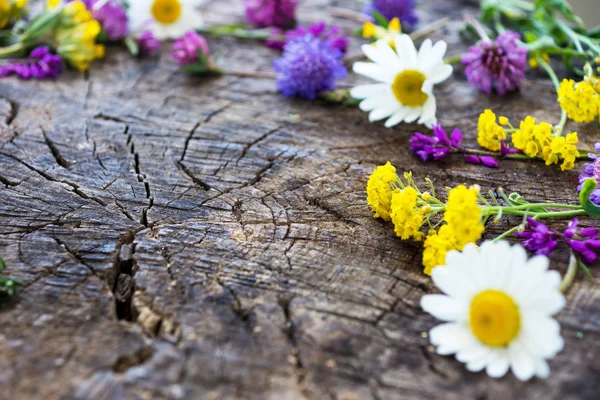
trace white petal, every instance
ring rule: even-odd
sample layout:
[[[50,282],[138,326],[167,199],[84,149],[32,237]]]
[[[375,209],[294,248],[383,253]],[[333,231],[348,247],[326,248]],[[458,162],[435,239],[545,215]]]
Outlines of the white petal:
[[[426,59],[420,66],[423,70],[428,72],[436,66],[444,63],[443,59],[447,49],[447,45],[445,41],[437,41],[429,53]]]
[[[463,321],[468,318],[469,306],[467,302],[444,295],[434,294],[423,296],[421,300],[421,307],[430,314],[439,319],[445,321]]]
[[[498,351],[498,357],[492,362],[488,365],[486,369],[486,373],[492,378],[499,378],[505,375],[508,370],[510,365],[506,351],[502,350],[503,351]]]
[[[546,379],[549,375],[550,373],[550,369],[548,363],[543,359],[536,359],[535,362],[535,374],[538,378],[542,379]]]
[[[473,372],[477,372],[487,367],[491,363],[495,361],[498,356],[495,350],[490,348],[488,353],[484,356],[483,356],[478,359],[472,360],[468,362],[466,367],[469,371]]]
[[[433,82],[433,84],[438,84],[443,82],[451,76],[453,72],[453,67],[448,64],[440,64],[430,71],[431,72],[426,73],[427,79]]]
[[[417,64],[419,67],[425,64],[426,60],[430,57],[432,48],[433,46],[431,39],[426,39],[422,44],[418,52],[418,57]]]
[[[455,254],[448,253],[447,258],[447,266],[440,268],[435,268],[432,273],[432,279],[435,284],[441,291],[450,296],[464,301],[468,301],[472,298],[476,291],[475,287],[468,276],[463,273],[463,269],[453,262],[449,262],[449,257],[463,258],[460,252],[451,252]]]
[[[398,73],[404,68],[404,64],[397,55],[395,51],[391,48],[387,41],[380,40],[375,43],[375,46],[379,55],[380,64],[388,69],[396,75]]]
[[[408,107],[408,112],[405,118],[404,117],[405,122],[410,123],[411,123],[415,121],[420,117],[422,111],[422,107]]]
[[[400,104],[399,103],[399,108],[385,123],[385,127],[390,128],[402,122],[408,111],[408,109]]]
[[[420,124],[424,123],[424,122],[435,118],[437,108],[436,104],[436,100],[435,96],[431,95],[430,95],[424,105],[422,111],[421,116],[418,122]]]
[[[528,380],[534,375],[535,371],[535,366],[534,361],[527,351],[515,341],[509,346],[508,352],[509,352],[511,367],[514,374],[519,380],[524,381]]]
[[[354,98],[359,99],[363,99],[368,97],[380,95],[385,92],[389,90],[389,85],[381,83],[377,84],[373,84],[361,85],[355,87],[350,90],[350,95]]]
[[[388,107],[392,104],[398,104],[392,94],[390,90],[381,92],[383,93],[375,96],[369,97],[364,100],[359,104],[359,108],[364,111],[371,111],[380,108]]]
[[[384,106],[374,109],[369,115],[369,121],[371,122],[378,121],[391,116],[395,112],[399,110],[400,106],[397,102],[387,102]]]
[[[491,351],[492,353],[492,348],[483,344],[477,340],[467,348],[465,348],[461,351],[457,352],[456,357],[457,360],[466,363],[472,362],[488,356]]]
[[[353,71],[358,74],[362,75],[366,77],[379,82],[392,83],[394,77],[391,77],[389,72],[379,65],[374,63],[364,62],[355,62],[353,65]]]
[[[472,346],[472,345],[477,342],[466,325],[457,323],[445,323],[432,328],[429,333],[431,344],[438,347],[436,353],[445,355],[452,354]]]
[[[417,64],[417,52],[413,42],[411,38],[405,34],[397,35],[395,38],[396,51],[399,57],[404,63],[405,67],[408,69],[412,69],[416,68]]]

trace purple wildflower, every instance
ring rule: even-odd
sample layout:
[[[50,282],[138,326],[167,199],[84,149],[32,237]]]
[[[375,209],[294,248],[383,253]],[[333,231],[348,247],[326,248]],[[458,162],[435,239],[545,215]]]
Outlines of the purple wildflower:
[[[462,135],[461,131],[455,128],[450,138],[440,123],[433,126],[433,136],[427,136],[416,131],[410,141],[410,150],[418,156],[423,161],[436,160],[436,161],[446,157],[451,153],[461,149]]]
[[[299,96],[310,99],[315,99],[320,92],[335,89],[337,79],[344,78],[348,73],[341,60],[341,52],[333,47],[328,43],[309,35],[300,37],[291,41],[286,45],[282,56],[274,61],[273,65],[277,76],[276,87],[285,97]]]
[[[128,32],[128,18],[126,10],[121,3],[113,0],[82,0],[86,7],[92,14],[93,18],[99,22],[106,37],[110,41],[116,41],[125,38]]]
[[[495,40],[483,39],[474,46],[470,46],[467,53],[462,56],[462,63],[466,65],[466,75],[470,84],[488,94],[493,91],[499,95],[503,95],[520,87],[521,80],[525,77],[525,72],[527,68],[527,49],[518,44],[519,34],[511,31],[506,31]]]
[[[148,55],[153,54],[159,49],[161,45],[161,41],[155,37],[151,30],[147,30],[140,34],[135,38],[139,49],[139,53]]]
[[[334,48],[339,50],[342,54],[346,53],[349,42],[348,38],[341,32],[341,28],[338,26],[329,27],[322,21],[311,25],[307,28],[300,26],[293,30],[284,33],[281,29],[275,27],[272,31],[272,38],[266,41],[266,46],[282,51],[286,43],[297,38],[309,35],[319,38],[328,43]]]
[[[600,252],[600,228],[578,228],[578,220],[576,217],[569,225],[562,235],[575,254],[580,255],[584,264],[589,265],[593,264],[597,259]]]
[[[415,0],[374,0],[364,6],[364,13],[371,17],[374,10],[383,15],[387,20],[391,20],[394,18],[398,18],[402,24],[408,27],[414,27],[418,22],[418,18],[415,11]]]
[[[525,239],[522,244],[528,250],[535,253],[537,255],[542,255],[549,256],[554,250],[556,248],[558,239],[561,235],[556,231],[551,229],[544,224],[530,217],[527,217],[527,223],[523,232],[516,232],[515,234],[520,237]]]
[[[587,156],[593,161],[585,164],[581,174],[579,176],[579,183],[578,190],[581,191],[583,186],[584,181],[588,179],[595,178],[598,183],[600,183],[600,155],[591,153]],[[590,201],[596,205],[600,206],[600,187],[593,191],[590,197]],[[600,142],[595,144],[594,150],[597,152],[600,152]]]
[[[500,149],[501,157],[505,157],[509,155],[516,154],[520,154],[524,153],[521,150],[514,148],[509,147],[505,142],[506,141],[500,141],[501,148]]]
[[[243,0],[246,18],[254,27],[276,27],[284,29],[289,29],[295,25],[295,15],[299,0]]]
[[[207,42],[206,42],[205,38],[194,31],[188,31],[184,36],[174,42],[172,50],[172,56],[181,67],[199,63],[203,60],[203,64],[210,64],[212,60],[210,54]]]
[[[0,76],[5,77],[15,75],[22,79],[28,80],[32,78],[40,80],[56,78],[63,70],[62,58],[58,55],[52,54],[47,46],[41,46],[34,49],[30,54],[29,58],[19,63],[11,63],[0,66]]]

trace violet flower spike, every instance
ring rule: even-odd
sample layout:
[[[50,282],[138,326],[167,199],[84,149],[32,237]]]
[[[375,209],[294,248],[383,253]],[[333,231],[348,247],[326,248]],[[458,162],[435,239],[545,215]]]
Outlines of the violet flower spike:
[[[339,50],[342,55],[346,53],[349,43],[349,39],[342,32],[340,27],[335,25],[328,28],[324,21],[322,21],[311,25],[307,28],[300,26],[293,30],[286,32],[278,28],[272,28],[271,38],[265,42],[265,46],[279,50],[283,50],[284,46],[289,42],[300,37],[309,35],[327,42],[335,49]]]
[[[521,35],[508,29],[494,40],[484,38],[475,45],[469,47],[468,51],[462,57],[461,61],[466,66],[465,71],[469,83],[487,94],[494,92],[501,96],[520,87],[521,81],[525,76],[525,72],[527,68],[527,49],[517,43]]]
[[[373,0],[365,5],[363,12],[370,17],[372,17],[373,11],[376,11],[385,17],[388,21],[398,17],[403,26],[411,28],[417,25],[418,21],[418,17],[415,11],[415,0]]]
[[[538,255],[543,255],[548,256],[555,250],[560,234],[556,231],[548,227],[544,224],[530,217],[527,217],[527,223],[523,232],[516,232],[515,235],[524,239],[525,239],[522,244],[526,249]]]
[[[583,184],[585,180],[595,178],[598,183],[600,183],[600,156],[592,153],[587,155],[592,162],[584,164],[582,172],[579,176],[579,184],[577,188],[579,192],[582,190]],[[596,205],[600,206],[600,187],[594,190],[590,196],[590,201]],[[600,142],[595,144],[594,149],[596,152],[600,152]]]
[[[423,161],[435,160],[436,161],[446,157],[451,153],[461,150],[462,134],[459,129],[454,129],[454,130],[450,138],[440,123],[433,126],[433,136],[427,136],[416,131],[410,141],[410,150],[418,156]]]
[[[245,16],[249,23],[258,28],[271,27],[275,27],[283,29],[288,29],[294,26],[296,18],[295,15],[299,0],[242,0],[245,7]]]
[[[563,237],[567,243],[576,255],[580,256],[584,264],[589,265],[593,264],[598,258],[600,251],[600,228],[588,228],[578,229],[578,219],[575,217],[564,232]]]
[[[28,80],[32,78],[39,80],[53,79],[60,75],[63,70],[63,65],[62,58],[58,55],[51,53],[49,48],[45,46],[39,46],[32,51],[27,59],[21,62],[5,64],[0,67],[0,77],[6,77],[14,75],[22,79]]]

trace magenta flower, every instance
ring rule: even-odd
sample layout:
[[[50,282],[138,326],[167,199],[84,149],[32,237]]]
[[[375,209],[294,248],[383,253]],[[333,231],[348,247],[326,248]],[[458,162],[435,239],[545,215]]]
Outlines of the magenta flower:
[[[595,178],[598,183],[600,183],[600,156],[595,154],[589,154],[588,157],[593,161],[584,165],[582,172],[579,176],[579,182],[578,191],[582,191],[583,183],[584,181],[591,178]],[[590,201],[596,205],[600,206],[600,187],[593,191],[590,197]],[[600,142],[595,144],[594,150],[597,152],[600,152]]]
[[[267,40],[265,44],[269,47],[279,50],[283,50],[284,46],[290,41],[303,36],[310,35],[329,43],[334,49],[338,49],[342,54],[346,53],[349,42],[348,38],[341,32],[341,28],[338,26],[329,27],[322,21],[311,25],[307,28],[300,26],[293,30],[285,32],[277,27],[273,29],[271,39]]]
[[[28,80],[32,78],[39,80],[51,79],[55,78],[63,72],[63,65],[62,58],[58,55],[51,53],[49,48],[45,46],[41,46],[34,49],[30,54],[29,58],[21,62],[4,64],[0,66],[0,77],[5,77],[15,75],[22,79]]]
[[[124,7],[120,2],[113,0],[84,0],[83,2],[88,10],[92,13],[93,18],[99,22],[106,37],[110,41],[116,41],[124,38],[127,36],[129,28],[127,12]]]
[[[245,8],[245,14],[247,19],[253,26],[261,28],[264,27],[275,27],[283,29],[289,29],[295,25],[295,15],[299,0],[243,0]]]
[[[140,34],[135,38],[139,49],[139,53],[149,55],[153,54],[159,49],[161,45],[161,41],[155,37],[151,30],[147,30]]]
[[[276,87],[286,97],[299,96],[310,99],[315,99],[320,92],[335,89],[337,79],[343,78],[348,74],[341,59],[341,52],[333,48],[330,44],[310,35],[297,38],[286,45],[282,56],[274,61],[273,66],[277,74]]]
[[[470,46],[467,52],[462,57],[462,63],[466,66],[465,70],[468,82],[489,95],[492,91],[500,95],[513,91],[520,87],[521,81],[525,76],[525,72],[527,68],[527,49],[518,44],[519,34],[511,31],[506,31],[495,40],[485,39],[481,40],[474,46]]]
[[[578,228],[578,220],[576,217],[569,225],[562,235],[575,254],[580,256],[585,265],[592,265],[597,259],[600,252],[600,228]]]
[[[394,18],[398,18],[405,27],[414,27],[418,22],[418,18],[415,11],[415,0],[373,0],[365,5],[364,13],[371,17],[374,10],[376,11],[385,17],[388,21]]]
[[[188,31],[184,36],[174,42],[172,50],[172,56],[180,66],[184,67],[194,64],[199,64],[206,67],[213,62],[209,50],[208,45],[205,38],[194,31]]]
[[[543,255],[548,256],[553,252],[557,245],[558,239],[561,235],[556,231],[551,229],[544,224],[530,217],[527,217],[527,223],[523,232],[516,232],[515,235],[524,239],[525,239],[522,244],[528,250],[538,255]]]

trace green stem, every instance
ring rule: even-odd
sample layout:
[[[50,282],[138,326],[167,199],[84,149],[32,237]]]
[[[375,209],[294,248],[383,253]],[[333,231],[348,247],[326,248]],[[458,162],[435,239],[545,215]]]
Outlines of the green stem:
[[[494,242],[497,241],[501,240],[513,233],[519,230],[520,226],[521,225],[518,225],[508,230],[494,239],[493,240]]]
[[[14,44],[3,48],[0,48],[0,58],[20,53],[24,48],[24,46],[22,42],[18,42]]]
[[[461,62],[462,55],[458,54],[460,55],[451,56],[444,58],[444,63],[452,65],[457,64]]]
[[[577,259],[573,253],[571,252],[569,264],[568,268],[558,289],[564,294],[572,284],[576,275],[577,271],[577,266],[578,264]]]
[[[537,55],[536,54],[536,59],[541,67],[546,71],[552,81],[552,82],[557,90],[560,86],[560,83],[558,78],[556,74],[552,68],[541,56]]]

